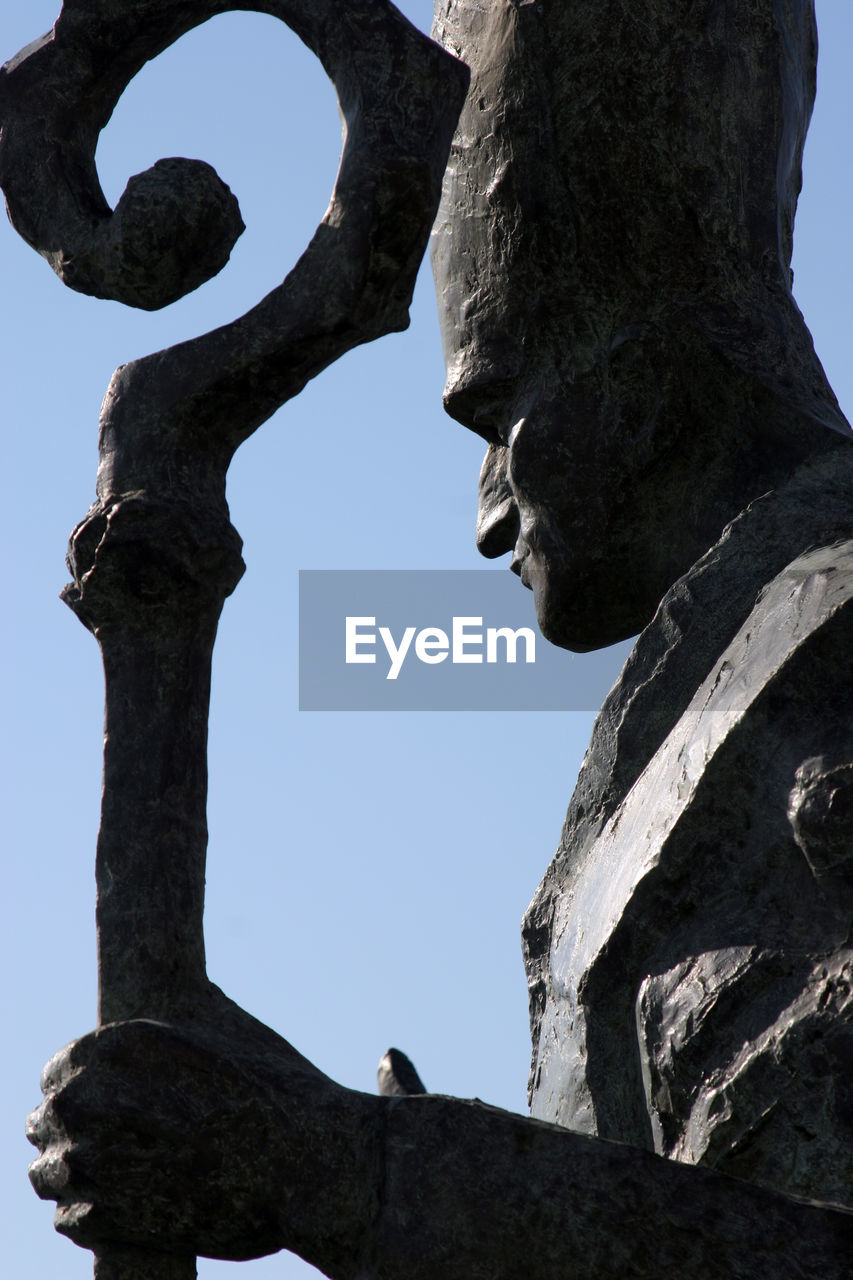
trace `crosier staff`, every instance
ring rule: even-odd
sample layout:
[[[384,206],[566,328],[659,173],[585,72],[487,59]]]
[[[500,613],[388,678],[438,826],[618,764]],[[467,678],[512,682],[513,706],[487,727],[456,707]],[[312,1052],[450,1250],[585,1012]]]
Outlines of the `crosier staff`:
[[[106,707],[102,812],[96,863],[100,1025],[129,1018],[195,1021],[211,1002],[204,957],[203,918],[207,775],[206,749],[212,651],[221,607],[242,574],[241,542],[229,519],[225,490],[226,469],[238,445],[320,371],[353,346],[406,327],[413,286],[437,207],[448,150],[467,84],[467,70],[409,24],[387,0],[179,0],[66,0],[54,28],[0,70],[0,175],[12,224],[72,289],[153,310],[174,301],[220,271],[243,227],[236,200],[208,164],[182,159],[163,160],[131,180],[113,212],[101,192],[94,159],[98,137],[132,76],[181,35],[220,12],[251,8],[280,18],[317,54],[336,87],[345,125],[345,145],[330,206],[306,251],[284,281],[245,316],[209,334],[123,366],[113,375],[101,413],[96,501],[72,534],[67,562],[74,578],[62,596],[98,640],[104,662]],[[196,1274],[192,1251],[167,1256],[136,1242],[96,1250],[96,1280],[188,1280]]]

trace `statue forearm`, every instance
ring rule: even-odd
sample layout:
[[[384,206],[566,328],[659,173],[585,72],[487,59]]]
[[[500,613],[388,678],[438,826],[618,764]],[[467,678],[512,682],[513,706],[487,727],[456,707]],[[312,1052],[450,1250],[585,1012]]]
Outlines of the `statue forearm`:
[[[335,1280],[569,1280],[608,1280],[675,1275],[687,1280],[844,1280],[853,1254],[853,1214],[803,1202],[699,1168],[684,1166],[629,1146],[594,1139],[473,1101],[433,1095],[379,1099],[339,1086],[211,987],[213,1022],[180,1029],[145,1021],[113,1024],[63,1050],[45,1072],[46,1102],[31,1120],[31,1136],[44,1152],[31,1173],[39,1194],[58,1200],[57,1227],[91,1248],[120,1241],[130,1247],[245,1259],[285,1248],[298,1253]]]
[[[629,1277],[677,1275],[684,1280],[831,1278],[843,1280],[853,1253],[853,1215],[805,1203],[699,1168],[683,1166],[634,1148],[587,1137],[475,1102],[431,1096],[388,1101],[384,1168],[373,1275],[378,1280],[498,1280],[523,1275],[530,1280],[621,1280]]]

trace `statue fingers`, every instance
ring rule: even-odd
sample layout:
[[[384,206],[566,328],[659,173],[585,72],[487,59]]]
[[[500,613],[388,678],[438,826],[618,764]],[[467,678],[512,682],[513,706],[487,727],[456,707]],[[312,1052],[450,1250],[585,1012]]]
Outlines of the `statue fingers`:
[[[68,1192],[70,1181],[70,1171],[66,1160],[67,1150],[67,1139],[56,1114],[53,1099],[49,1097],[27,1117],[26,1137],[41,1152],[29,1167],[29,1178],[39,1198],[58,1200]]]

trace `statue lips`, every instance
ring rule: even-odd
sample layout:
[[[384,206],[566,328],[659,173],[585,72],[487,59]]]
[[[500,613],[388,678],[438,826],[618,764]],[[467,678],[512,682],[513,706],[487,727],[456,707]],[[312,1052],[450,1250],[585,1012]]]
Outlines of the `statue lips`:
[[[533,590],[526,568],[530,550],[523,538],[520,534],[513,551],[512,558],[509,567],[511,571],[518,575],[523,585],[529,589]]]
[[[515,544],[509,568],[518,575],[523,585],[535,593],[538,589],[543,592],[547,587],[550,566],[554,564],[558,548],[555,539],[544,530],[541,523],[535,515],[532,519],[528,517],[521,517],[521,530]]]

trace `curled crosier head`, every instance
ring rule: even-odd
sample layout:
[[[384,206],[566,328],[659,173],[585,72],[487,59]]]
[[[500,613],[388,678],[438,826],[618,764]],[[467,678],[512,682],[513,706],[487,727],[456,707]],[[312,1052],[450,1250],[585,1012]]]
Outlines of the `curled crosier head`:
[[[200,160],[166,159],[132,178],[114,212],[102,192],[94,159],[98,138],[130,81],[142,67],[193,28],[226,11],[253,8],[283,20],[319,58],[336,87],[346,126],[344,153],[328,218],[341,249],[342,278],[355,278],[358,262],[370,278],[389,257],[383,291],[396,317],[382,328],[399,328],[399,297],[409,295],[438,201],[441,176],[467,81],[465,69],[412,27],[388,0],[261,0],[248,4],[225,0],[65,0],[54,28],[0,68],[0,178],[12,223],[25,240],[47,260],[64,283],[81,292],[151,310],[173,302],[217,274],[244,228],[236,199],[210,166]]]

